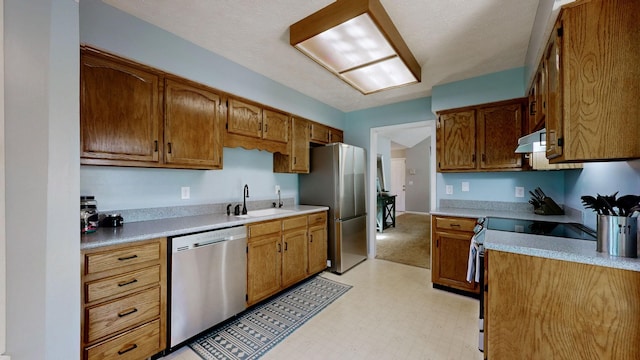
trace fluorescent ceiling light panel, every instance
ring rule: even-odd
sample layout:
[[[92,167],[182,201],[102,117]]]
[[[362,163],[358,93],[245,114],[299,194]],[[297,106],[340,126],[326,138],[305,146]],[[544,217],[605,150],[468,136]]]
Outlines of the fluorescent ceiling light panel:
[[[387,89],[418,82],[421,80],[421,68],[413,56],[378,0],[339,0],[334,3],[298,22],[290,26],[290,43],[299,50],[355,88],[365,95]]]

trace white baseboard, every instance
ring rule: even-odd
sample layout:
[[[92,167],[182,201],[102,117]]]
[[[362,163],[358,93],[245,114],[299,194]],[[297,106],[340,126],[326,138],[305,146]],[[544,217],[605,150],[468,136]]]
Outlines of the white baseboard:
[[[10,356],[6,355],[0,355],[0,360],[10,360]]]

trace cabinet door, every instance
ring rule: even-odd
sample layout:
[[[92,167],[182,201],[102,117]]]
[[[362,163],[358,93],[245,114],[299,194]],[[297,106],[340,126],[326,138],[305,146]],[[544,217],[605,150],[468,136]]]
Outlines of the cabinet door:
[[[281,280],[281,268],[282,246],[279,232],[274,234],[256,239],[250,239],[248,243],[247,258],[247,303],[251,305],[275,293],[280,290]]]
[[[343,131],[336,129],[330,129],[329,138],[329,143],[344,142]]]
[[[327,266],[327,230],[326,225],[322,225],[314,226],[309,228],[308,257],[308,274],[310,275],[324,270]]]
[[[537,72],[535,80],[537,92],[536,95],[536,106],[535,121],[532,122],[536,124],[535,125],[530,132],[533,132],[543,128],[547,110],[547,98],[548,94],[547,85],[547,62],[544,57]]]
[[[160,83],[157,75],[133,64],[117,61],[108,57],[83,51],[81,58],[80,120],[81,142],[81,158],[135,161],[159,163],[161,159],[159,149],[162,145],[161,111],[159,107],[161,94],[159,88]]]
[[[169,164],[184,165],[191,167],[206,168],[220,168],[222,161],[222,149],[221,132],[219,128],[219,115],[220,97],[216,94],[203,88],[196,87],[185,83],[167,79],[165,89],[165,162]]]
[[[307,230],[305,225],[305,227],[283,233],[282,240],[283,251],[282,260],[282,287],[286,287],[303,279],[307,276]]]
[[[471,110],[461,112],[445,114],[441,115],[438,121],[437,138],[438,145],[437,149],[438,161],[438,168],[441,170],[470,170],[476,168],[476,152],[475,111]]]
[[[307,125],[307,121],[299,118],[292,118],[291,121],[292,136],[291,141],[290,155],[291,167],[292,172],[303,173],[307,173],[310,171],[309,164],[309,128]]]
[[[522,110],[523,104],[519,103],[483,108],[477,110],[477,115],[478,133],[481,157],[480,164],[480,169],[510,169],[522,167],[522,155],[514,152],[518,145],[518,139],[522,134]]]
[[[446,232],[434,231],[433,248],[433,260],[432,279],[433,283],[451,287],[463,290],[472,291],[476,290],[476,283],[468,283],[466,279],[470,241],[473,234],[461,232]]]
[[[562,39],[558,34],[561,28],[559,23],[554,30],[545,55],[547,66],[548,81],[547,90],[548,105],[547,114],[545,119],[546,135],[546,155],[549,159],[558,157],[563,154],[563,102],[561,60],[562,55],[561,46]]]
[[[330,128],[322,124],[314,122],[311,122],[310,129],[310,141],[316,143],[322,144],[326,144],[329,142],[330,132]]]
[[[289,139],[289,116],[285,114],[268,110],[263,110],[263,139],[267,140],[280,142],[287,143]]]
[[[229,99],[227,132],[257,138],[262,138],[262,109],[258,106],[246,103],[236,99]]]

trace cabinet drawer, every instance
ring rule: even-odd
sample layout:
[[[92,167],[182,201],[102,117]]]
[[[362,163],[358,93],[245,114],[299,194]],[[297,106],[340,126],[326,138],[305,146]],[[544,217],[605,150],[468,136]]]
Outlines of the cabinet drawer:
[[[276,221],[272,221],[254,224],[248,226],[248,233],[249,237],[255,237],[268,234],[280,232],[282,226],[282,222],[279,220]]]
[[[450,218],[436,217],[436,229],[467,231],[472,232],[476,224],[476,219],[466,218]]]
[[[133,265],[149,261],[160,259],[160,243],[156,242],[138,246],[133,246],[121,249],[102,252],[103,253],[91,253],[85,255],[85,274],[91,274],[119,268],[124,266]]]
[[[124,329],[143,323],[152,319],[160,314],[160,288],[156,287],[145,291],[125,297],[121,299],[90,308],[86,309],[85,324],[87,327],[85,330],[86,342],[90,342],[115,333]]]
[[[161,351],[160,346],[160,321],[156,320],[108,341],[89,348],[85,352],[85,359],[92,360],[108,360],[112,359],[125,360],[137,360],[147,358]]]
[[[160,265],[156,265],[136,271],[88,283],[85,286],[85,298],[88,303],[101,299],[143,288],[159,283],[160,279]]]
[[[316,213],[308,215],[308,225],[311,226],[315,225],[324,224],[326,221],[327,216],[326,212],[318,212],[320,213]]]
[[[296,216],[298,217],[294,217],[283,219],[283,230],[285,231],[296,228],[302,227],[306,227],[307,225],[307,216]]]

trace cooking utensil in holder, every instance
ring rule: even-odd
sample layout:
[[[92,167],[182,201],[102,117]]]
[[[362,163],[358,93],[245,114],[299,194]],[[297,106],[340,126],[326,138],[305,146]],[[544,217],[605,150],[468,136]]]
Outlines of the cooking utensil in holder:
[[[597,220],[597,251],[605,253],[613,256],[637,258],[638,229],[638,217],[633,217],[602,215],[598,215]]]

